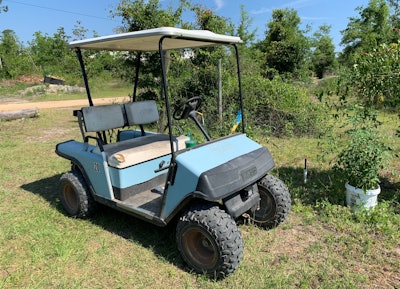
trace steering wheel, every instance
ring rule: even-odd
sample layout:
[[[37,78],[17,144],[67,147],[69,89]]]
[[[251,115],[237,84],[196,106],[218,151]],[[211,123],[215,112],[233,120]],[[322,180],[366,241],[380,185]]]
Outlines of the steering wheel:
[[[193,111],[197,111],[201,105],[202,101],[200,96],[190,98],[183,103],[179,103],[174,106],[174,110],[173,117],[176,120],[180,120],[188,118],[191,112]]]

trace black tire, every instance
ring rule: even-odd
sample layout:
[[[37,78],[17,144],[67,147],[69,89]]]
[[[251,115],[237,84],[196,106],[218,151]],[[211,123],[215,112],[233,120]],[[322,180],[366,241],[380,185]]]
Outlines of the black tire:
[[[95,210],[96,204],[93,198],[81,173],[77,170],[73,170],[63,174],[60,179],[60,198],[63,205],[68,215],[72,217],[77,217],[82,218],[90,216]]]
[[[176,239],[178,248],[185,262],[198,273],[206,274],[210,277],[218,279],[223,278],[234,272],[241,262],[243,255],[243,243],[242,236],[234,220],[227,213],[216,206],[206,205],[191,208],[182,215],[178,222],[176,232]]]
[[[262,180],[258,182],[258,190],[261,199],[259,207],[251,212],[250,215],[251,219],[258,225],[262,227],[267,229],[276,227],[286,219],[290,211],[291,205],[291,199],[290,194],[286,186],[281,180],[274,176],[267,174]]]

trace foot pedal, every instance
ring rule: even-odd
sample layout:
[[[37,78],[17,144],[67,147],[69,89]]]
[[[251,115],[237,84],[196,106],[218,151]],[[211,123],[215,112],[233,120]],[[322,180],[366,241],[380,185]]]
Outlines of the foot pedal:
[[[161,196],[164,192],[164,188],[163,188],[159,186],[160,187],[153,188],[151,191],[151,192],[161,194]]]

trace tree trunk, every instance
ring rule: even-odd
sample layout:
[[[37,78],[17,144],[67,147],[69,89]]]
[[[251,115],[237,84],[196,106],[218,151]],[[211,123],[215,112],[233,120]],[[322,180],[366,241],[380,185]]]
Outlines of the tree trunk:
[[[24,118],[30,118],[37,117],[39,112],[39,110],[38,108],[34,108],[32,109],[24,109],[20,110],[8,111],[0,112],[0,120],[14,120]]]

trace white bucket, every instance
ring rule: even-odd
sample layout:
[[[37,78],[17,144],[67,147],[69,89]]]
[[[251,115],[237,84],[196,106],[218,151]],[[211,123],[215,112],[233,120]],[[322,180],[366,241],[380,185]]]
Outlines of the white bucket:
[[[376,206],[378,201],[377,202],[377,197],[381,190],[380,186],[378,184],[378,188],[373,190],[367,190],[365,193],[363,189],[357,188],[356,188],[347,183],[345,184],[346,192],[346,202],[347,206],[349,206],[357,210],[357,208],[363,207],[368,210]]]

